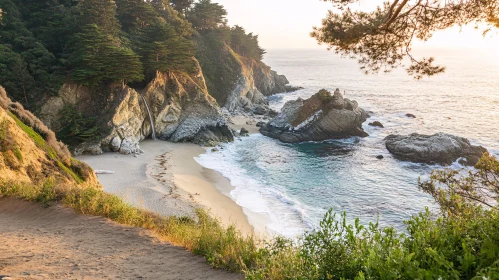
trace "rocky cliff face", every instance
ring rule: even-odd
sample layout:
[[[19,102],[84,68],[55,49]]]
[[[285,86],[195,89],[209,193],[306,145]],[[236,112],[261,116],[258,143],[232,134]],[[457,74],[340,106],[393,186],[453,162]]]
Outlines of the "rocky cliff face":
[[[286,103],[278,116],[262,127],[260,131],[263,135],[281,140],[282,142],[291,143],[310,141],[319,141],[356,136],[365,137],[369,135],[362,129],[362,123],[366,121],[367,115],[364,110],[359,107],[356,101],[344,99],[338,89],[332,96],[330,92],[322,90],[307,100],[299,99],[292,101]]]
[[[140,153],[139,142],[152,135],[152,129],[146,104],[147,101],[156,134],[159,139],[177,142],[185,142],[189,141],[204,145],[214,145],[219,142],[233,141],[233,137],[215,99],[209,95],[200,67],[196,74],[190,75],[183,73],[157,73],[156,77],[142,90],[136,90],[129,87],[121,88],[108,88],[108,93],[104,93],[107,98],[105,105],[98,114],[104,127],[105,135],[99,139],[90,143],[85,143],[75,149],[74,154],[80,154],[84,153],[95,154],[111,151],[127,154],[134,153]],[[54,126],[59,118],[58,113],[64,106],[70,104],[79,107],[85,106],[83,103],[96,93],[85,87],[67,83],[61,89],[59,95],[48,100],[42,108],[41,118],[48,124]],[[95,103],[90,100],[89,104]]]
[[[258,114],[266,114],[269,110],[268,103],[266,97],[272,94],[286,92],[289,82],[285,76],[279,75],[268,66],[263,63],[248,59],[239,55],[226,46],[221,64],[231,69],[231,71],[222,72],[228,77],[221,77],[219,83],[232,83],[227,87],[218,87],[222,92],[212,92],[220,105],[231,112],[254,112]]]

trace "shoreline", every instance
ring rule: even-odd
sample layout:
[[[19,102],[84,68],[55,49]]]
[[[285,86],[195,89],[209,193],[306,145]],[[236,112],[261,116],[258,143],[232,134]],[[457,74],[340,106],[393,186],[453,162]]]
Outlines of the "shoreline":
[[[98,174],[97,176],[105,191],[119,196],[135,206],[166,216],[184,216],[195,217],[195,208],[201,208],[208,210],[211,216],[218,219],[225,226],[233,225],[245,235],[250,236],[263,237],[267,235],[266,228],[266,217],[239,206],[229,193],[234,189],[229,180],[216,171],[202,166],[194,159],[212,148],[206,148],[190,143],[174,143],[157,140],[145,140],[139,144],[144,153],[138,156],[113,153],[107,153],[95,156],[87,154],[76,158],[88,164],[95,170],[111,170],[115,174]],[[243,126],[252,133],[258,133],[258,128],[253,124],[246,124],[251,118],[237,115],[233,120],[232,128],[238,130]],[[253,217],[251,225],[249,217]]]

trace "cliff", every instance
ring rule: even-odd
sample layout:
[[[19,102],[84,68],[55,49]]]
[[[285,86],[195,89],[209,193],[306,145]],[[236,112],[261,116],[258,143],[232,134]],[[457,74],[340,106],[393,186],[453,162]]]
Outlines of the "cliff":
[[[218,51],[204,55],[205,60],[202,66],[208,69],[205,73],[210,93],[217,101],[220,106],[233,113],[248,112],[255,112],[259,114],[266,114],[269,110],[268,104],[266,96],[287,91],[289,82],[285,76],[279,75],[268,66],[262,62],[247,58],[238,54],[225,44]]]
[[[223,85],[210,92],[202,70],[199,64],[194,75],[181,72],[158,73],[144,88],[133,88],[128,86],[114,85],[97,88],[91,88],[66,81],[59,91],[58,95],[50,97],[44,101],[39,116],[47,126],[59,132],[68,130],[68,142],[76,138],[80,139],[73,148],[73,154],[100,154],[104,152],[118,152],[126,154],[140,153],[139,142],[153,135],[148,110],[149,110],[157,139],[175,142],[192,142],[207,146],[213,146],[221,142],[233,142],[233,136],[220,109],[225,108],[231,112],[253,112],[259,114],[266,114],[270,111],[265,95],[286,91],[287,78],[279,75],[263,63],[242,57],[226,46],[225,50],[226,65],[231,65],[231,71],[221,72],[219,83],[225,81]],[[79,114],[82,120],[95,119],[87,128],[75,131],[74,127],[85,126],[72,119]],[[73,111],[66,110],[73,107]]]
[[[204,145],[215,145],[219,142],[233,141],[233,137],[216,101],[208,92],[201,68],[198,66],[197,73],[189,75],[183,72],[157,73],[154,79],[142,89],[134,89],[130,87],[112,86],[98,90],[70,83],[66,83],[59,92],[58,96],[52,97],[42,106],[41,119],[51,127],[60,127],[60,112],[66,106],[74,106],[88,113],[97,114],[102,133],[97,139],[87,141],[74,150],[75,154],[89,153],[96,154],[113,151],[126,154],[135,153],[140,153],[139,142],[153,135],[148,110],[149,109],[157,138],[177,142],[192,142]],[[97,98],[93,99],[92,96],[107,96],[107,99]],[[99,112],[95,112],[95,108],[100,106]]]
[[[65,145],[57,141],[54,133],[50,130],[37,118],[18,103],[13,103],[7,96],[4,89],[0,86],[0,184],[17,184],[30,183],[37,184],[49,181],[53,183],[67,187],[76,184],[90,184],[95,186],[99,185],[92,169],[85,164],[71,158],[70,154]]]

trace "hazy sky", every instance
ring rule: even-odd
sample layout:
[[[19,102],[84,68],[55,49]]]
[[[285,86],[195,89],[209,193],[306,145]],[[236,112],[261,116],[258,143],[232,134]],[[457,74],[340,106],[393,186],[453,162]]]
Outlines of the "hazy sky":
[[[241,25],[248,31],[259,35],[260,40],[262,47],[267,49],[284,48],[318,48],[317,44],[314,39],[309,36],[313,26],[319,26],[327,11],[333,5],[317,0],[213,0],[225,6],[228,13],[229,25]],[[457,27],[450,30],[437,33],[431,41],[425,44],[425,46],[455,47],[457,46],[468,47],[482,47],[499,49],[499,34],[496,34],[492,37],[483,38],[480,32],[471,27],[465,27],[462,31]],[[383,2],[378,0],[365,0],[355,6],[363,10],[372,10],[377,4]]]

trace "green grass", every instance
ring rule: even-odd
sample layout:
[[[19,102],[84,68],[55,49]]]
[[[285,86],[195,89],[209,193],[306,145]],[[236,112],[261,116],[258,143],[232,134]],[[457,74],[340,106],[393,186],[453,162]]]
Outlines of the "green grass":
[[[42,150],[48,155],[49,159],[53,160],[62,171],[68,176],[74,179],[77,183],[81,183],[85,180],[81,176],[74,172],[72,169],[62,162],[54,148],[45,141],[41,135],[37,133],[34,129],[29,126],[25,124],[11,112],[8,114],[13,118],[16,123],[34,142],[36,146]],[[22,160],[22,154],[19,149],[13,151],[18,159]]]
[[[25,124],[14,115],[13,113],[9,112],[9,114],[15,121],[18,126],[33,140],[37,147],[41,149],[46,152],[50,159],[55,160],[60,160],[58,157],[56,152],[53,147],[52,147],[48,144],[46,142],[41,135],[36,132],[29,126]]]
[[[19,147],[16,147],[13,151],[17,159],[22,163],[23,161],[23,156],[21,151]]]

